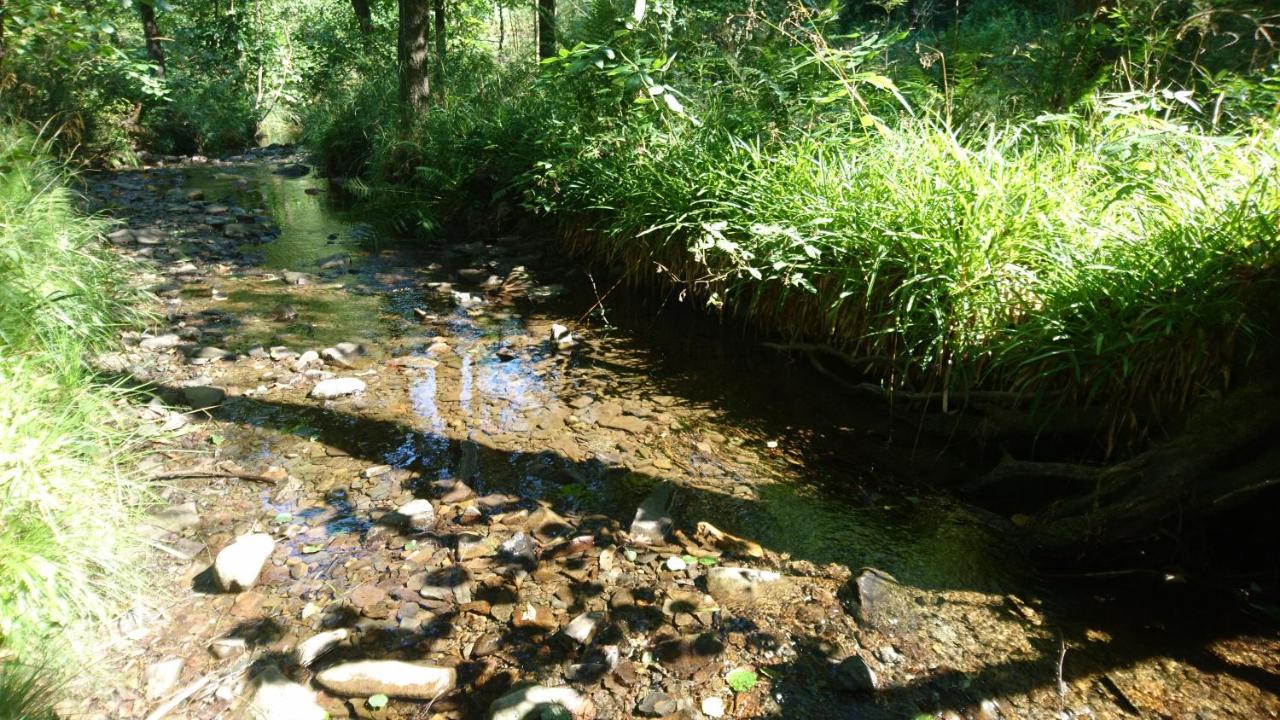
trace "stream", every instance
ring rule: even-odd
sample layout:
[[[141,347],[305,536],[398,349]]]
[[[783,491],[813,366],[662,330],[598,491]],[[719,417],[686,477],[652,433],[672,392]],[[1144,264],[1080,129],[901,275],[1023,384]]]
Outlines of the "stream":
[[[113,681],[82,688],[65,709],[76,717],[129,718],[513,718],[509,704],[540,717],[1014,718],[1019,717],[1279,717],[1280,642],[1268,635],[1168,628],[1145,601],[1134,606],[1098,590],[1064,595],[1033,572],[1008,523],[929,488],[965,469],[963,460],[892,423],[884,407],[838,395],[799,368],[687,310],[640,306],[556,251],[554,239],[534,236],[407,238],[401,221],[352,204],[289,151],[273,149],[213,162],[178,162],[90,178],[92,206],[128,223],[109,237],[157,299],[150,333],[125,333],[121,349],[96,360],[103,370],[148,384],[154,399],[137,409],[151,448],[145,468],[166,478],[146,527],[159,599],[140,603],[116,622],[118,641],[103,659]],[[257,580],[229,592],[214,559],[247,534],[271,537]],[[359,664],[393,659],[449,675],[448,688],[407,691],[401,666]],[[634,522],[641,505],[660,521],[656,538]]]

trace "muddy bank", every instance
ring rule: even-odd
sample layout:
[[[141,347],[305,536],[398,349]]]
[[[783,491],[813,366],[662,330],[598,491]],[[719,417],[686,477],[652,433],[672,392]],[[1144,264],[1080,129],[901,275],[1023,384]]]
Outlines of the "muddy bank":
[[[219,164],[188,164],[99,177],[91,187],[96,202],[129,224],[111,238],[123,253],[140,259],[138,279],[158,294],[156,326],[97,361],[109,373],[150,383],[156,401],[139,409],[155,447],[148,470],[165,480],[150,532],[166,600],[141,605],[119,622],[120,639],[106,660],[116,681],[65,705],[77,717],[304,717],[311,707],[332,717],[481,718],[544,700],[581,717],[1122,717],[1134,709],[1172,716],[1276,715],[1280,706],[1265,681],[1275,668],[1233,673],[1270,640],[1214,644],[1209,627],[1192,640],[1220,665],[1191,662],[1145,636],[1145,618],[1092,623],[1041,593],[1003,524],[920,489],[916,480],[951,462],[872,411],[813,412],[832,402],[799,393],[789,381],[729,362],[673,362],[671,347],[588,320],[582,278],[539,237],[402,243],[386,223],[328,203],[328,187],[297,158],[268,154]],[[216,559],[247,556],[242,583]],[[546,689],[517,695],[530,682]]]

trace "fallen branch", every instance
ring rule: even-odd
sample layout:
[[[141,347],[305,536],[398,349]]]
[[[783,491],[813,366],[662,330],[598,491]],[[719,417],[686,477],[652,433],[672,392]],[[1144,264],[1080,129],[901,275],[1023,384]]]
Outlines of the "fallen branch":
[[[191,470],[167,471],[150,475],[151,480],[163,480],[185,478],[220,478],[237,479],[268,484],[276,484],[278,480],[265,476],[251,473],[209,470]]]
[[[995,467],[985,474],[961,486],[961,491],[973,493],[1016,480],[1065,481],[1076,486],[1083,486],[1096,483],[1102,471],[1100,468],[1070,463],[1036,462],[1018,461],[1006,455]]]

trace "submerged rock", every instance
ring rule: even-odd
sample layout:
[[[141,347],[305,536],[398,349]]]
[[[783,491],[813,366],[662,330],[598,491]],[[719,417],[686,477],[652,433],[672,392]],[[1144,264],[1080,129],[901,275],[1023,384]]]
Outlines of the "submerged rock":
[[[341,695],[365,697],[378,694],[407,699],[432,700],[452,690],[456,684],[456,669],[391,660],[365,660],[340,664],[323,670],[316,675],[316,682],[328,690]]]
[[[255,584],[264,565],[274,550],[275,542],[271,536],[263,533],[255,533],[241,536],[217,554],[214,565],[214,570],[219,586],[228,592],[237,592],[249,589]]]

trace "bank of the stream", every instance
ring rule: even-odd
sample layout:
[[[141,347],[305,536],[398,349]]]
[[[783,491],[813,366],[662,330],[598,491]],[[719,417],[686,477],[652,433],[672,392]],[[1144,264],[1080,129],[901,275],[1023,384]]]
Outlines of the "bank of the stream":
[[[62,708],[76,717],[342,717],[495,717],[524,683],[582,717],[1124,717],[1130,706],[1166,715],[1280,713],[1265,654],[1275,641],[1231,620],[1158,627],[1174,614],[1143,615],[1109,598],[1081,603],[1034,578],[1004,523],[934,493],[923,480],[960,462],[893,424],[879,408],[860,410],[755,351],[701,354],[691,363],[671,338],[609,326],[592,317],[592,282],[540,237],[452,238],[401,243],[391,224],[334,203],[332,188],[296,159],[268,151],[223,163],[183,164],[101,176],[90,185],[97,203],[129,224],[110,237],[122,253],[143,261],[163,319],[97,360],[105,372],[149,385],[157,400],[140,408],[152,450],[145,469],[165,482],[149,524],[164,600],[136,607],[117,623],[118,641],[103,663],[119,682],[80,689]],[[351,663],[395,659],[411,667]]]

